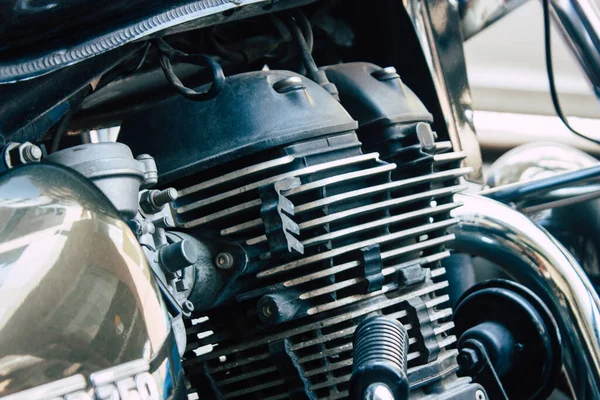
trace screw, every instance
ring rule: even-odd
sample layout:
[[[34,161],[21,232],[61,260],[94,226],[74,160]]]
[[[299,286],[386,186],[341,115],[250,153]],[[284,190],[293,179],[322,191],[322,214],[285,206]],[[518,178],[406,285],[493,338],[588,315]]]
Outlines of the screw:
[[[478,400],[485,400],[486,398],[485,393],[481,390],[477,390],[475,394],[475,399]]]
[[[153,203],[159,208],[161,208],[172,201],[176,200],[178,197],[178,191],[174,188],[170,188],[159,191],[157,189],[156,191],[152,191],[152,195],[151,193]]]
[[[296,76],[292,76],[281,80],[273,84],[273,88],[276,92],[281,93],[285,93],[297,90],[305,89],[306,87],[303,82],[301,78]]]
[[[39,162],[42,157],[42,152],[40,148],[32,143],[26,142],[21,146],[22,152],[23,161],[26,163],[35,162]]]
[[[157,190],[149,190],[142,193],[139,204],[143,211],[148,214],[154,214],[159,212],[163,209],[165,205],[172,201],[177,199],[178,195],[177,190],[173,188],[169,188],[161,191]]]
[[[222,269],[229,269],[233,266],[234,262],[234,258],[231,254],[226,252],[222,252],[217,255],[215,259],[215,263],[217,268]]]

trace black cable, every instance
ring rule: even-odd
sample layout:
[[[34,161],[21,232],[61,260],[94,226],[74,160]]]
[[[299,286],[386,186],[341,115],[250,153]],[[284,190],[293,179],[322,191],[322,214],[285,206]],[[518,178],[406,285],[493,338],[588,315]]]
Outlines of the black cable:
[[[309,50],[311,54],[314,46],[314,38],[311,24],[307,17],[301,12],[297,11],[294,15],[298,24],[301,29]]]
[[[235,63],[242,63],[247,62],[246,56],[241,52],[234,51],[229,49],[221,44],[218,40],[215,33],[215,28],[209,32],[208,39],[210,43],[213,47],[217,54],[225,59],[226,59]]]
[[[70,123],[72,115],[72,112],[68,111],[63,117],[58,124],[54,135],[51,142],[49,153],[51,154],[57,151],[59,148],[60,143],[66,132]]]
[[[563,112],[560,104],[556,87],[552,57],[551,40],[550,11],[550,0],[542,0],[544,21],[545,60],[550,90],[550,93],[555,111],[557,115],[566,127],[574,134],[593,143],[600,145],[600,141],[587,136],[575,130],[569,123],[567,118]]]
[[[315,80],[318,73],[318,68],[312,56],[310,48],[308,44],[300,26],[297,19],[292,19],[290,22],[290,31],[294,40],[297,42],[301,55],[302,61],[311,79]]]
[[[161,38],[154,41],[160,53],[160,63],[166,78],[171,84],[176,89],[185,97],[191,100],[198,101],[202,101],[211,99],[217,96],[220,92],[225,82],[225,77],[221,66],[209,56],[202,54],[188,54],[173,48]],[[212,73],[213,79],[208,90],[203,92],[199,92],[184,85],[174,72],[171,61],[179,62],[202,66],[208,68]]]
[[[128,74],[132,74],[140,70],[146,60],[151,47],[151,43],[149,40],[145,46],[145,47],[141,57],[136,67],[131,70],[126,73]]]
[[[88,84],[85,88],[74,94],[69,101],[69,109],[55,125],[56,127],[50,145],[49,154],[53,153],[59,150],[61,140],[67,132],[73,115],[78,111],[87,95],[94,91],[92,84]]]

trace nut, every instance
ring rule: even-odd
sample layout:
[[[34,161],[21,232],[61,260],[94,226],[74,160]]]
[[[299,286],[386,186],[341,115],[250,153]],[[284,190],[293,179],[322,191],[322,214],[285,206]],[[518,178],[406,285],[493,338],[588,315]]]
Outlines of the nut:
[[[469,348],[462,348],[457,358],[457,361],[462,370],[466,372],[473,371],[477,372],[480,370],[482,362],[476,350]]]

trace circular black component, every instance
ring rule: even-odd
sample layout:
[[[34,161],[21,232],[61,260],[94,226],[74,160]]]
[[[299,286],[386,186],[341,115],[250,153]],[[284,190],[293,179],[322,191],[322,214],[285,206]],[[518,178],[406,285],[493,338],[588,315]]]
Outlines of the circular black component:
[[[266,324],[272,324],[281,323],[292,319],[305,308],[301,307],[297,301],[298,294],[294,292],[288,292],[286,293],[275,293],[262,296],[257,303],[257,313],[260,320]]]
[[[353,341],[354,352],[353,359],[353,370],[350,385],[350,399],[363,399],[364,393],[371,384],[382,384],[388,387],[396,400],[408,399],[409,389],[406,372],[408,343],[408,335],[404,326],[397,320],[382,316],[378,316],[362,321],[355,330]]]
[[[507,394],[509,399],[546,399],[553,389],[561,369],[562,361],[561,339],[559,331],[553,316],[541,300],[527,288],[517,283],[505,280],[489,280],[474,286],[463,295],[455,311],[454,320],[459,341],[458,348],[463,348],[466,341],[475,340],[483,344]]]
[[[191,241],[184,239],[178,242],[164,246],[159,251],[159,260],[162,267],[168,271],[173,273],[190,266],[196,263],[200,257],[197,249]]]

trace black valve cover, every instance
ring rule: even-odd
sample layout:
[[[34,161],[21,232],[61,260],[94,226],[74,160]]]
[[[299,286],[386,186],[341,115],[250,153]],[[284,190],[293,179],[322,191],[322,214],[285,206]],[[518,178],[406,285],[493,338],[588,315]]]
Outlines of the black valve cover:
[[[158,103],[153,107],[129,118],[122,125],[120,139],[131,147],[134,154],[149,153],[155,158],[160,174],[160,184],[263,150],[336,132],[356,130],[356,123],[339,103],[324,89],[309,79],[289,71],[258,71],[228,77],[221,93],[214,99],[203,102],[196,102],[177,96]],[[292,78],[289,82],[280,82]]]

